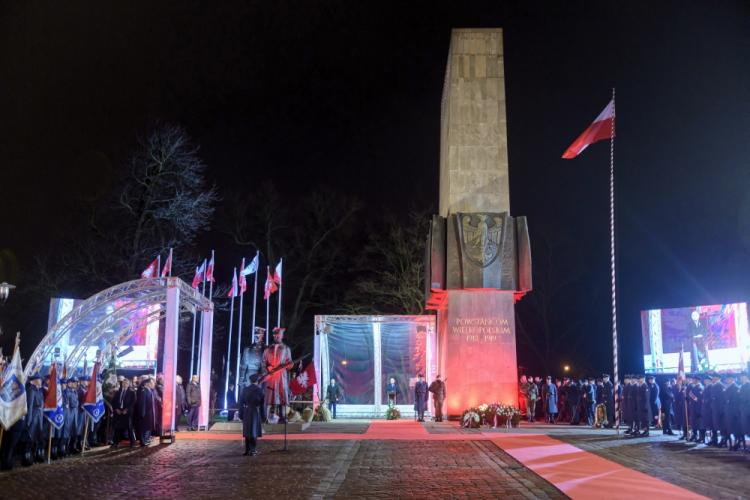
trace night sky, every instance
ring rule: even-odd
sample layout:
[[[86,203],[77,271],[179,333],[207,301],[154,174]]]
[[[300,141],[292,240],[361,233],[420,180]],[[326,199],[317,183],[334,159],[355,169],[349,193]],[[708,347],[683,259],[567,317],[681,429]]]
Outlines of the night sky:
[[[585,267],[559,321],[579,325],[560,351],[560,360],[602,371],[610,366],[608,198],[609,144],[596,144],[573,162],[559,159],[563,151],[606,105],[614,85],[617,89],[617,138],[616,145],[621,363],[627,371],[641,368],[640,309],[750,300],[750,5],[746,2],[451,2],[294,2],[135,2],[2,2],[0,9],[0,248],[10,248],[20,259],[19,285],[39,248],[56,248],[52,227],[75,223],[75,205],[109,190],[113,175],[139,132],[155,119],[182,123],[200,146],[210,179],[220,187],[240,181],[252,186],[272,178],[291,199],[319,181],[362,198],[368,207],[363,217],[376,218],[385,211],[437,208],[440,100],[451,27],[503,27],[512,212],[529,218],[534,259],[552,259],[559,274],[574,260]],[[521,344],[518,361],[539,370]],[[551,251],[539,243],[551,239],[565,242]]]

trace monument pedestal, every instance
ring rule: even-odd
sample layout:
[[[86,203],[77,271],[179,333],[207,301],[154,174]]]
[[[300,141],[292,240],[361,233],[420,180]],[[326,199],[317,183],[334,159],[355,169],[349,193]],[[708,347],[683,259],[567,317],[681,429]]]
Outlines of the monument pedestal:
[[[439,312],[440,367],[447,387],[447,412],[449,416],[460,416],[465,409],[479,404],[496,402],[517,405],[517,375],[514,306],[514,293],[494,290],[448,290],[447,308]]]

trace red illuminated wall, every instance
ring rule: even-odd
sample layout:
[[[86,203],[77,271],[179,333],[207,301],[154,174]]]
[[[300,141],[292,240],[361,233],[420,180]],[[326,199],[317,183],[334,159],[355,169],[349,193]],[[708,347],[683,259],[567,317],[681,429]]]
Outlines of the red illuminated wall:
[[[446,383],[448,415],[459,415],[466,409],[477,404],[498,402],[517,405],[517,372],[514,309],[514,298],[512,293],[486,290],[468,291],[448,291],[448,306],[439,313],[440,362]]]

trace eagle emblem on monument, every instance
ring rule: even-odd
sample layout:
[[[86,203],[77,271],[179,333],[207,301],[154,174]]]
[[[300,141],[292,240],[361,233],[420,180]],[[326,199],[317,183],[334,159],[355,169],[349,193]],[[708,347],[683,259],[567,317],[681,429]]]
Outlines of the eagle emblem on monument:
[[[468,261],[482,268],[489,267],[498,257],[502,246],[503,218],[498,214],[464,213],[460,215],[459,229],[461,249]]]

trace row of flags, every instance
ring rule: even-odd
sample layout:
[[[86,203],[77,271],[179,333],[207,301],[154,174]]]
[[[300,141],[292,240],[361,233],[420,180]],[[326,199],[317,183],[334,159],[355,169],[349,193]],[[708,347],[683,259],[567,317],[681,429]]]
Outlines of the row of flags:
[[[161,256],[157,256],[141,274],[141,278],[146,279],[159,277],[166,277],[171,276],[172,270],[172,262],[173,250],[170,248],[167,259],[159,275],[160,262]]]
[[[20,333],[16,339],[16,346],[10,363],[0,371],[0,424],[6,431],[26,416],[28,410],[27,403],[26,380],[23,369],[19,347],[20,341]],[[44,400],[43,415],[55,429],[61,428],[64,423],[64,415],[62,397],[62,387],[57,375],[57,363],[52,362],[49,374],[48,390]],[[100,377],[101,364],[98,360],[93,368],[89,385],[82,406],[93,422],[98,422],[103,415],[105,410]],[[67,371],[63,368],[63,379]]]

